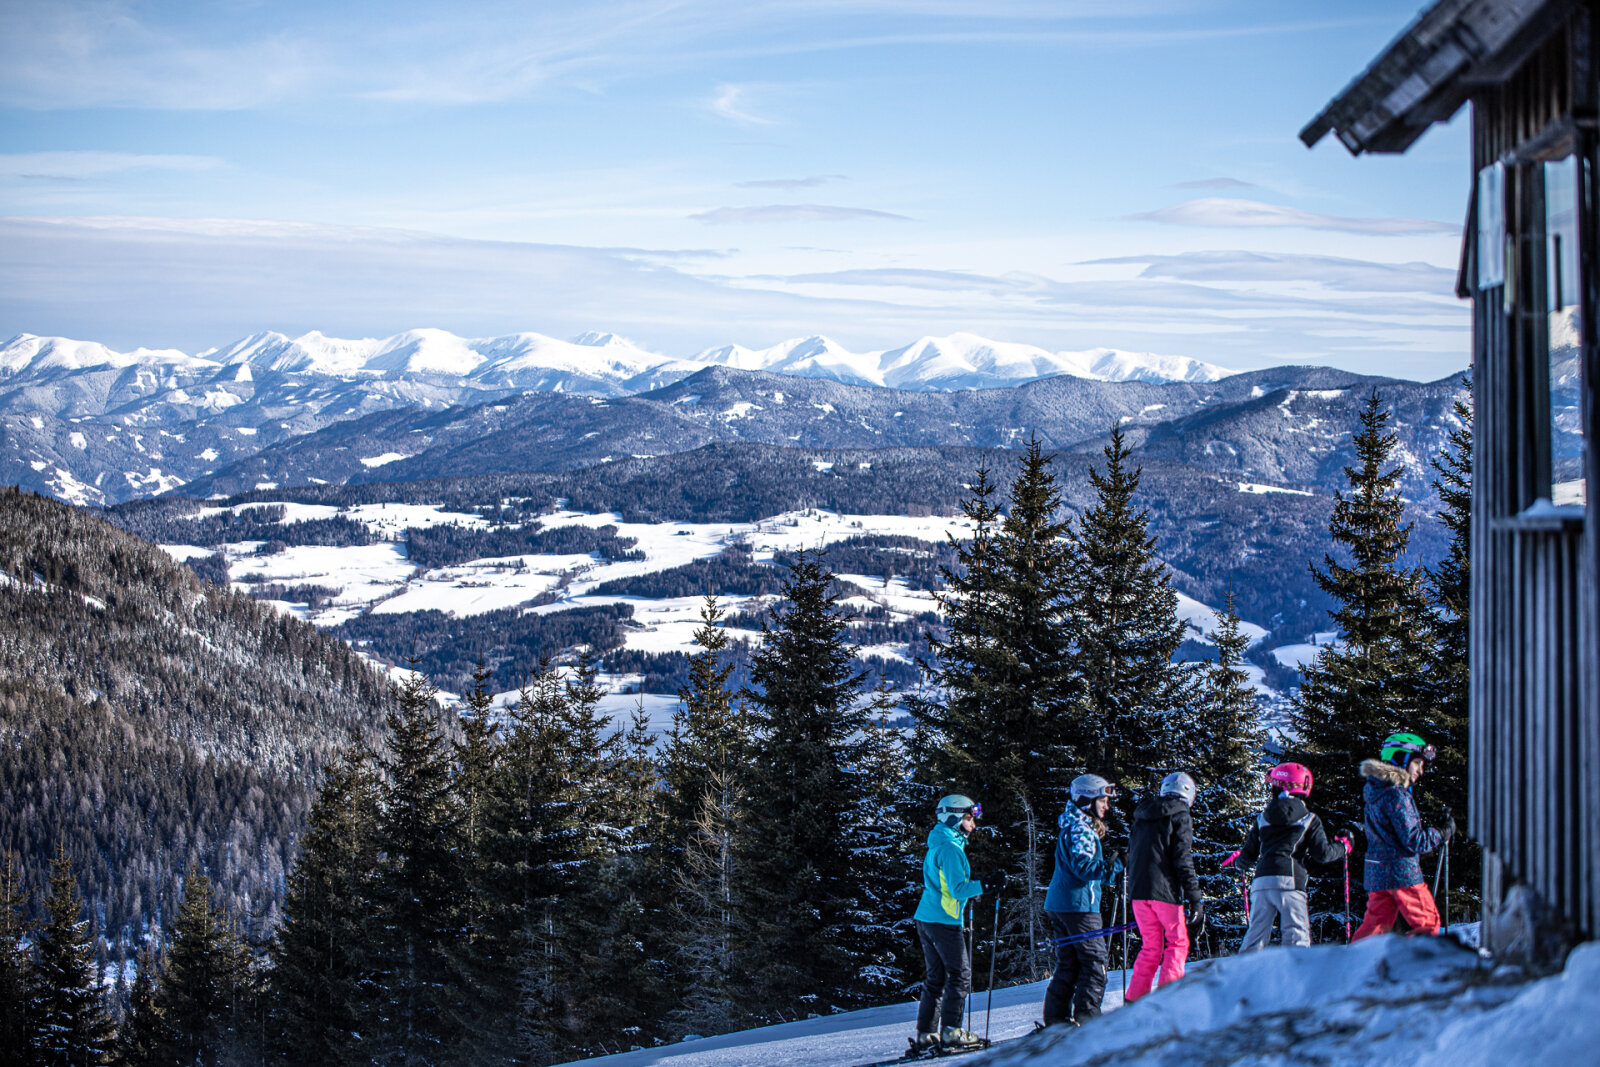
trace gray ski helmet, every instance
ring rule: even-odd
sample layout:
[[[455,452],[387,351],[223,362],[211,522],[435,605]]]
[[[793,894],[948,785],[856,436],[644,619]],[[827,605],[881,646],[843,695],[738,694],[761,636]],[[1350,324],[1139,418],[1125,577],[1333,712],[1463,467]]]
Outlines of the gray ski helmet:
[[[968,813],[976,817],[981,814],[981,805],[964,795],[947,795],[939,801],[936,807],[936,818],[942,824],[953,829],[958,828],[962,820]]]
[[[1106,779],[1098,775],[1085,773],[1073,780],[1070,787],[1071,797],[1075,804],[1083,806],[1100,797],[1116,797],[1118,788]]]
[[[1197,795],[1197,786],[1193,778],[1185,772],[1180,771],[1169,774],[1163,779],[1160,786],[1160,796],[1178,796],[1188,805],[1192,805]]]

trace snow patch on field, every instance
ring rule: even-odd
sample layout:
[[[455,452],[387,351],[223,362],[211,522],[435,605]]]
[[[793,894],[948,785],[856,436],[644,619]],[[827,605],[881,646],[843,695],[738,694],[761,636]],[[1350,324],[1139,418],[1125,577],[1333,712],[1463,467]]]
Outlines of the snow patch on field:
[[[359,458],[364,467],[374,468],[386,465],[401,460],[411,457],[407,454],[392,452],[388,452],[376,456]]]
[[[1242,493],[1259,494],[1278,493],[1305,496],[1313,496],[1313,492],[1302,490],[1275,486],[1259,483],[1238,482],[1238,491]]]
[[[1220,628],[1221,623],[1217,611],[1202,603],[1182,594],[1178,594],[1177,616],[1191,627],[1190,637],[1203,643],[1210,644],[1210,635]],[[1262,639],[1269,633],[1264,627],[1240,620],[1240,632],[1248,637],[1251,647]]]

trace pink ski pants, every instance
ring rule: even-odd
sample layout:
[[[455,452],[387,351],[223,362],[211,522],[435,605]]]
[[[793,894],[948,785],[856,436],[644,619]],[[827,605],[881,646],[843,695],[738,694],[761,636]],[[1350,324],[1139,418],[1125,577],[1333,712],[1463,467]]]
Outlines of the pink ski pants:
[[[1142,945],[1132,970],[1125,999],[1131,1002],[1149,993],[1158,968],[1160,972],[1160,985],[1164,985],[1183,977],[1190,942],[1185,923],[1185,914],[1182,906],[1153,900],[1133,900],[1132,905]]]

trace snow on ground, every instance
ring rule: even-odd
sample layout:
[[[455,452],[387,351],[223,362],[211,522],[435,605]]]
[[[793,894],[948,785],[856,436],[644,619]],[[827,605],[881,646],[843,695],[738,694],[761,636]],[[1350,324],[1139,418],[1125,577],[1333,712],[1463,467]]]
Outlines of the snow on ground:
[[[1192,628],[1191,638],[1210,645],[1210,635],[1220,628],[1221,623],[1216,611],[1210,607],[1180,593],[1178,595],[1177,616]],[[1252,646],[1266,636],[1268,631],[1257,625],[1241,620],[1240,630],[1249,640]]]
[[[1239,492],[1250,494],[1261,494],[1276,493],[1307,496],[1315,495],[1310,491],[1281,487],[1259,483],[1237,482]]]
[[[1281,665],[1289,667],[1300,668],[1314,661],[1321,650],[1318,646],[1310,644],[1292,644],[1278,647],[1272,650],[1272,655]]]
[[[1577,947],[1562,974],[1531,982],[1515,968],[1497,966],[1449,940],[1385,936],[1351,946],[1275,947],[1253,955],[1199,963],[1181,980],[1123,1008],[1118,972],[1111,973],[1105,1001],[1106,1015],[1077,1029],[1058,1027],[1031,1035],[1042,1002],[1043,982],[995,991],[990,1037],[1022,1039],[954,1061],[966,1067],[1062,1067],[1105,1064],[1174,1067],[1373,1064],[1505,1067],[1506,1063],[1590,1063],[1600,1036],[1600,944]],[[581,1061],[609,1067],[767,1067],[843,1067],[891,1058],[902,1051],[914,1027],[915,1005],[904,1003]],[[973,1026],[983,1032],[985,994],[974,994]]]

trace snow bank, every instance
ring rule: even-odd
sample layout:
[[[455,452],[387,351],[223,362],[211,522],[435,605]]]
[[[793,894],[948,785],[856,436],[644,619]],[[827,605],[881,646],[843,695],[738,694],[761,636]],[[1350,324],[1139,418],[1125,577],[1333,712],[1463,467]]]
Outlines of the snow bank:
[[[1155,1067],[1191,1067],[1195,1064],[1273,1065],[1342,1063],[1483,1065],[1527,1062],[1535,1049],[1548,1062],[1584,1061],[1600,1035],[1600,946],[1580,947],[1561,976],[1531,983],[1513,968],[1496,968],[1450,940],[1388,936],[1349,946],[1330,945],[1276,950],[1222,960],[1144,1000],[1075,1031],[1047,1031],[973,1060],[974,1067],[1118,1063]]]
[[[1030,1032],[1041,1007],[1044,982],[996,990],[990,1036],[1007,1042],[990,1051],[953,1061],[967,1067],[1061,1067],[1104,1064],[1176,1067],[1207,1065],[1447,1064],[1451,1067],[1495,1067],[1522,1062],[1589,1063],[1600,1033],[1600,944],[1579,946],[1561,975],[1530,982],[1514,968],[1496,967],[1451,940],[1386,936],[1352,946],[1324,945],[1298,949],[1273,948],[1257,954],[1196,963],[1183,980],[1123,1009],[1118,972],[1110,974],[1103,1017],[1080,1028]],[[915,1005],[902,1003],[583,1061],[609,1067],[734,1067],[740,1065],[843,1067],[891,1058],[901,1051],[914,1026]],[[975,994],[973,1024],[983,1030],[984,993]]]

